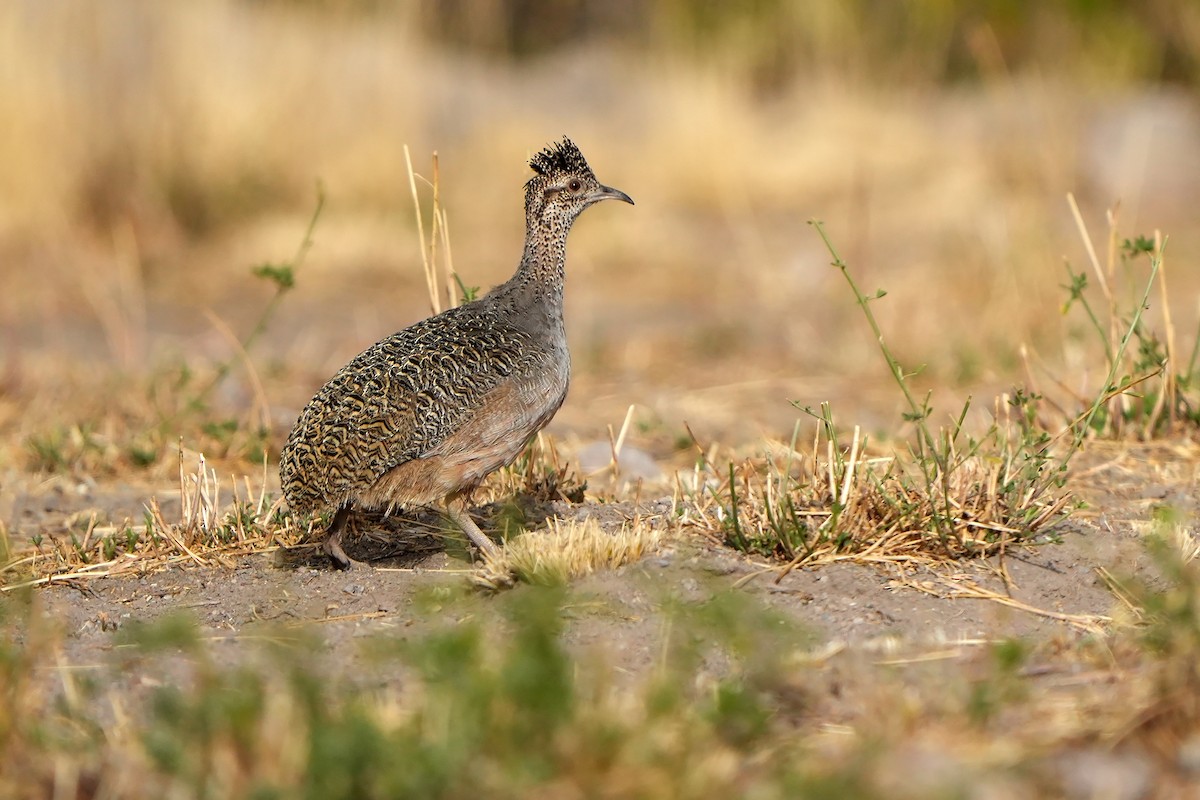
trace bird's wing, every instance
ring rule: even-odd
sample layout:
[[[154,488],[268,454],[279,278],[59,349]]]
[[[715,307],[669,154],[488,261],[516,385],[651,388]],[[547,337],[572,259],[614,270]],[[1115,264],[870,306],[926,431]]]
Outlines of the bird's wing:
[[[281,480],[290,505],[302,510],[341,504],[375,476],[379,464],[397,443],[411,440],[415,424],[410,403],[395,402],[389,368],[372,357],[373,347],[358,356],[330,379],[314,396],[298,418],[281,456]]]
[[[300,416],[283,452],[281,472],[285,493],[293,507],[310,508],[341,504],[395,468],[430,453],[475,416],[495,390],[526,367],[533,353],[525,333],[504,327],[497,319],[460,307],[397,332],[357,355],[319,390]]]
[[[432,452],[478,413],[495,391],[523,369],[533,354],[524,333],[501,326],[494,318],[464,313],[443,315],[441,324],[429,331],[420,323],[376,345],[388,353],[384,361],[389,364],[387,401],[380,403],[379,430],[385,453],[376,466],[383,472]]]

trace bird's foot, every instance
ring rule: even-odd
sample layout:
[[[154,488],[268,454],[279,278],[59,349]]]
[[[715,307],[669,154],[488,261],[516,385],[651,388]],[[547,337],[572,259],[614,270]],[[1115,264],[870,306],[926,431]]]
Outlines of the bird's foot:
[[[470,541],[484,558],[496,558],[500,553],[500,548],[484,533],[470,516],[466,509],[461,509],[454,520]]]
[[[447,504],[447,512],[450,517],[466,535],[479,551],[481,556],[494,558],[499,554],[500,550],[498,546],[482,532],[464,508],[451,504]]]
[[[343,571],[349,570],[354,566],[355,562],[349,558],[342,547],[340,535],[330,535],[323,541],[323,549],[334,568]]]
[[[471,537],[473,542],[479,550],[481,556],[490,557],[494,558],[499,555],[500,549],[493,541],[480,532],[478,538]]]

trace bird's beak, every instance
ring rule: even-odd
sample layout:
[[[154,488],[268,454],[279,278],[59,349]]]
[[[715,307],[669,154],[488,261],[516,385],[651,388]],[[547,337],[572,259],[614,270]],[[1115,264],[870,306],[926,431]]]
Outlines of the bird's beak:
[[[609,199],[616,199],[634,205],[634,201],[625,193],[617,189],[608,186],[600,185],[597,190],[591,193],[588,198],[589,202],[593,203]]]

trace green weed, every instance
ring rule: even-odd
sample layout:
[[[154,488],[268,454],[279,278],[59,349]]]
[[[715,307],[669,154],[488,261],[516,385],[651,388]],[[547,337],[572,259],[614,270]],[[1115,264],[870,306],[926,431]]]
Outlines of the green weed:
[[[1009,543],[1025,541],[1061,522],[1070,506],[1064,488],[1068,456],[1053,451],[1054,438],[1035,424],[1037,398],[1021,391],[997,400],[991,423],[982,435],[972,435],[965,424],[971,405],[968,400],[946,426],[934,428],[931,393],[919,398],[909,384],[913,373],[904,368],[888,345],[870,305],[886,296],[882,289],[869,296],[862,292],[820,225],[813,223],[863,312],[891,376],[908,406],[902,417],[914,430],[903,455],[869,458],[868,443],[856,427],[849,442],[835,424],[830,407],[800,409],[817,421],[817,435],[810,458],[798,452],[799,423],[783,458],[729,467],[724,541],[738,550],[779,557],[794,563],[868,552],[873,560],[915,561],[924,558],[957,558],[1000,553]]]
[[[984,725],[991,721],[1005,708],[1026,699],[1030,687],[1021,675],[1021,670],[1028,662],[1030,653],[1028,644],[1018,639],[1006,639],[993,644],[988,647],[989,668],[985,676],[971,684],[966,706],[967,715],[974,724]]]
[[[36,472],[55,473],[69,473],[79,471],[93,474],[111,472],[116,450],[106,436],[98,432],[95,425],[85,422],[68,426],[56,426],[47,430],[30,434],[26,439],[26,449],[29,457],[27,464],[29,469]]]
[[[1069,424],[1077,441],[1086,437],[1151,439],[1170,434],[1180,425],[1196,426],[1200,421],[1200,387],[1196,362],[1200,352],[1200,328],[1193,336],[1188,357],[1177,337],[1171,314],[1164,258],[1166,239],[1140,236],[1121,240],[1117,233],[1115,215],[1111,215],[1107,269],[1101,266],[1076,207],[1072,206],[1091,259],[1092,272],[1103,302],[1099,306],[1091,297],[1092,280],[1085,271],[1075,271],[1069,262],[1065,266],[1068,278],[1064,315],[1076,307],[1083,312],[1091,341],[1098,350],[1106,377],[1096,400],[1084,406]],[[1144,317],[1156,285],[1159,291],[1162,330],[1155,330]]]

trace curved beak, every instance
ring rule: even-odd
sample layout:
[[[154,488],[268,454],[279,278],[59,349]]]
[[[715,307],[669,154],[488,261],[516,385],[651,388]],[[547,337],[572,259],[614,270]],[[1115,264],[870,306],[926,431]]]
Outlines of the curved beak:
[[[620,200],[634,206],[634,201],[625,193],[617,189],[603,185],[600,185],[597,190],[591,193],[588,197],[590,203],[598,202],[603,200],[612,199]]]

